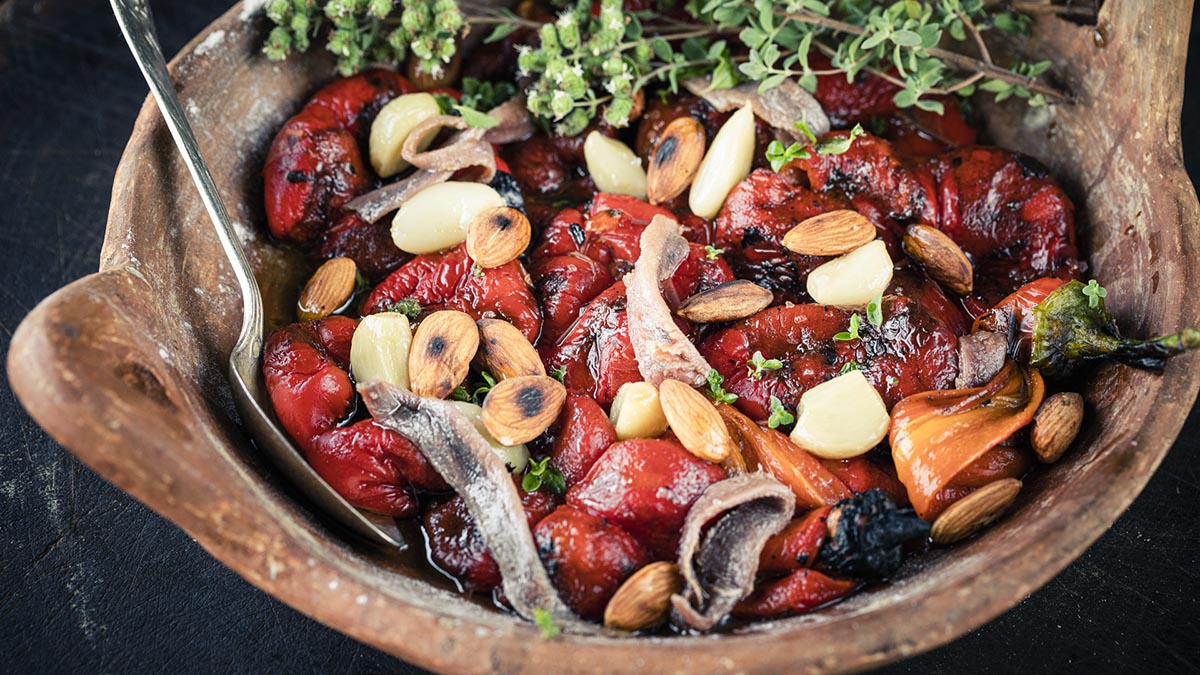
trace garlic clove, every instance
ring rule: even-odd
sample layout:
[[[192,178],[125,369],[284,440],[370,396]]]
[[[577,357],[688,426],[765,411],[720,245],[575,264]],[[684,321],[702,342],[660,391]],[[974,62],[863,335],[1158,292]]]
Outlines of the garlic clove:
[[[522,473],[529,461],[529,452],[525,444],[506,446],[499,443],[488,431],[482,421],[482,407],[473,403],[462,401],[450,401],[472,424],[476,428],[487,443],[492,447],[505,463],[511,473]]]
[[[630,382],[622,385],[618,390],[611,407],[610,417],[618,440],[625,440],[637,438],[655,438],[666,431],[668,423],[661,404],[658,390],[652,384],[645,382]]]
[[[352,373],[358,383],[381,381],[407,390],[410,385],[408,361],[413,336],[407,316],[393,312],[385,312],[364,317],[359,323],[352,337],[350,358]]]
[[[890,424],[890,417],[885,404],[877,391],[866,379],[860,371],[855,370],[839,376],[814,387],[803,394],[797,409],[795,427],[791,434],[792,441],[814,456],[830,459],[845,459],[865,454],[886,437]]]
[[[689,197],[689,206],[694,213],[704,218],[712,218],[717,215],[730,191],[750,173],[755,146],[755,117],[750,107],[744,107],[733,114],[718,131],[702,161],[691,186]]]
[[[416,254],[433,253],[456,245],[465,241],[470,224],[478,214],[485,210],[506,206],[505,200],[494,189],[481,183],[449,181],[427,187],[414,195],[398,209],[394,217],[391,229],[392,238],[397,247],[406,252]]]
[[[400,96],[392,100],[381,109],[371,125],[369,137],[369,159],[377,174],[384,178],[396,175],[411,166],[401,155],[401,149],[414,128],[426,119],[442,114],[435,97],[427,93],[413,93]],[[436,129],[428,132],[419,142],[419,149],[423,150],[431,144],[437,133]]]
[[[647,195],[647,186],[646,175],[639,157],[624,143],[606,136],[597,131],[593,131],[586,137],[583,148],[586,164],[589,172],[599,191],[604,192],[629,195],[645,201]]]
[[[807,279],[807,292],[819,304],[850,308],[862,307],[882,294],[891,282],[893,271],[893,263],[882,240],[876,240],[823,264],[811,271]]]

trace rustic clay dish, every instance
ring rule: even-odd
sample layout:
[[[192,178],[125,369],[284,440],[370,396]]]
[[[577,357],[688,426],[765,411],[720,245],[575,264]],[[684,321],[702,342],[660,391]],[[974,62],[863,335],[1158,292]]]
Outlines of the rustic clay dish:
[[[14,336],[9,359],[10,380],[21,401],[50,434],[96,471],[187,531],[212,554],[265,591],[321,622],[426,668],[444,672],[623,671],[765,672],[846,671],[877,665],[940,645],[998,615],[1047,582],[1105,531],[1138,494],[1173,442],[1200,386],[1196,356],[1174,359],[1162,377],[1111,365],[1096,371],[1088,386],[1089,422],[1078,444],[1062,462],[1034,474],[1010,516],[976,540],[920,558],[893,582],[816,613],[710,637],[621,639],[567,636],[544,642],[532,625],[465,599],[405,559],[334,531],[283,485],[239,430],[223,367],[237,330],[238,296],[199,200],[152,101],[146,102],[117,173],[100,271],[59,291],[36,308]],[[1157,334],[1200,323],[1200,206],[1181,164],[1179,122],[1190,3],[1108,0],[1096,28],[1040,17],[1028,49],[1055,59],[1055,70],[1081,98],[1077,105],[1056,110],[989,110],[992,137],[1049,163],[1081,205],[1082,239],[1121,324],[1133,335]],[[294,300],[302,260],[264,238],[259,173],[267,145],[280,124],[333,72],[321,54],[276,65],[259,56],[263,19],[247,21],[237,6],[194,40],[173,63],[173,72],[204,151],[242,233],[274,323],[282,322]]]

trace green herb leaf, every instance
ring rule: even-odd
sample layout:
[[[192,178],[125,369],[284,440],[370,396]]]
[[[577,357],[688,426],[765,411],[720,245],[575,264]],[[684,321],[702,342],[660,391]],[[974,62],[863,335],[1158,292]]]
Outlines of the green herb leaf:
[[[469,126],[485,129],[492,128],[498,125],[499,121],[487,114],[462,105],[455,105],[454,110],[458,112]]]
[[[749,375],[752,379],[759,380],[767,370],[778,370],[783,367],[783,363],[778,359],[765,359],[761,351],[756,351],[748,361],[748,371]]]
[[[844,364],[840,370],[838,375],[842,375],[854,371],[862,371],[867,370],[867,366],[861,364],[856,361],[851,360]]]
[[[858,314],[852,314],[850,319],[849,330],[840,332],[834,335],[833,338],[836,341],[848,341],[860,338],[859,330],[860,328],[860,322]]]
[[[561,628],[556,624],[552,615],[549,611],[541,608],[535,608],[534,612],[535,618],[535,622],[541,633],[541,637],[546,640],[553,639],[561,633]]]
[[[1098,281],[1091,279],[1081,292],[1088,297],[1089,308],[1096,308],[1100,306],[1101,300],[1107,296],[1107,292],[1105,288],[1099,285]]]
[[[769,401],[770,405],[770,415],[768,419],[768,427],[774,429],[780,426],[791,424],[794,422],[794,415],[785,408],[780,400],[775,396],[771,396]]]
[[[715,260],[726,251],[722,248],[717,248],[710,245],[705,245],[705,255],[708,260]]]
[[[561,383],[563,383],[567,370],[566,366],[555,366],[550,368],[550,375]]]
[[[866,309],[868,321],[872,326],[879,327],[883,324],[882,299],[882,292],[876,298],[869,302]]]
[[[709,387],[709,391],[711,398],[718,403],[731,404],[738,400],[738,396],[725,391],[723,387],[724,378],[716,369],[710,369],[706,379]]]
[[[414,298],[409,297],[401,301],[392,304],[388,306],[387,311],[401,313],[408,317],[410,321],[414,321],[420,315],[422,308],[418,301]]]

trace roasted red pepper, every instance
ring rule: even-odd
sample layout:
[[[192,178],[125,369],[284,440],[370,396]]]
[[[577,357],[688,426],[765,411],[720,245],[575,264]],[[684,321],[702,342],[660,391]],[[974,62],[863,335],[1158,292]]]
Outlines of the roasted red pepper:
[[[738,604],[733,611],[733,616],[753,619],[774,618],[802,613],[832,602],[846,595],[859,586],[859,582],[832,578],[816,570],[804,568],[796,570],[780,580],[765,583]]]
[[[609,600],[624,580],[649,561],[645,551],[628,533],[606,519],[569,506],[562,506],[538,523],[533,533],[540,557],[563,601],[583,618],[600,619]]]

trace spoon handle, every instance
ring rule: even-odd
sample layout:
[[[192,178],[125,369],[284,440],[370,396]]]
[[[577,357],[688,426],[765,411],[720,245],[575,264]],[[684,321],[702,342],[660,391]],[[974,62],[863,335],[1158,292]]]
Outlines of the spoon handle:
[[[221,245],[229,261],[242,296],[243,312],[241,331],[235,351],[247,342],[260,339],[262,323],[261,298],[257,284],[214,180],[200,152],[199,146],[174,87],[160,46],[147,0],[111,0],[111,4],[123,34],[157,102],[166,123],[182,155],[211,219]]]

